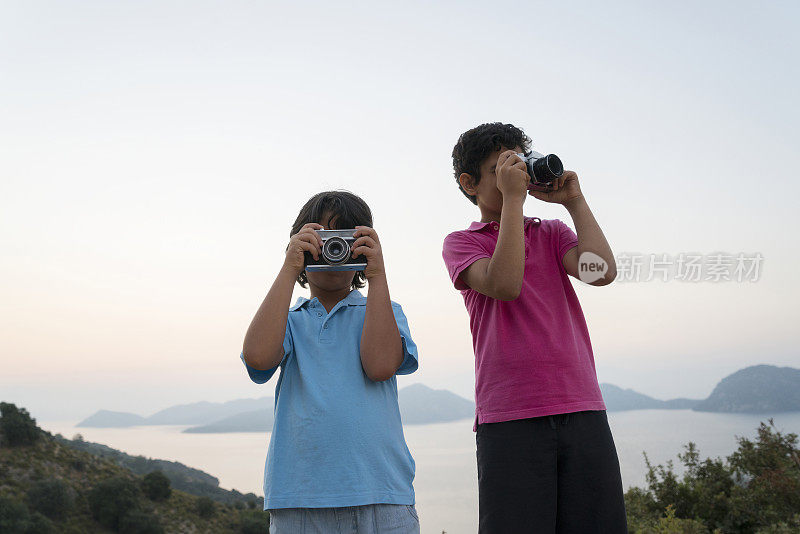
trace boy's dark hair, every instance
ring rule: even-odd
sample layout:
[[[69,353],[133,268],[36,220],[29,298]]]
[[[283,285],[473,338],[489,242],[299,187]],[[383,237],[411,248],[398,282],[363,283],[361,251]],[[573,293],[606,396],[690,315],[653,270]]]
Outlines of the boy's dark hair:
[[[518,146],[526,153],[530,150],[531,140],[522,130],[510,124],[496,122],[482,124],[463,133],[454,147],[452,154],[455,178],[460,190],[472,203],[477,205],[476,196],[467,194],[459,182],[459,178],[462,173],[466,173],[472,176],[476,185],[480,180],[480,165],[491,153],[503,148],[512,149]]]
[[[298,232],[307,223],[320,223],[324,215],[330,214],[330,223],[334,229],[348,229],[357,226],[373,226],[372,212],[364,200],[352,193],[345,191],[325,191],[317,194],[310,198],[301,209],[291,229],[290,237]],[[356,271],[352,284],[352,290],[365,287],[365,277],[363,271]],[[297,281],[304,289],[308,281],[305,269],[298,276]]]

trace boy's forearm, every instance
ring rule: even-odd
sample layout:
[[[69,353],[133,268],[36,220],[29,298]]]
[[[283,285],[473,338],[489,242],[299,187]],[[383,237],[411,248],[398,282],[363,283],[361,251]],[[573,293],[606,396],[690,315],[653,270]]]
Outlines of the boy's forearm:
[[[609,281],[616,277],[616,263],[610,246],[584,197],[581,197],[565,205],[572,218],[578,240],[578,257],[585,252],[591,252],[601,257],[609,267],[606,277]]]
[[[288,309],[297,275],[284,265],[279,273],[265,298],[256,313],[248,329],[244,340],[243,349],[244,358],[248,365],[257,369],[270,369],[276,367],[280,362],[283,356],[283,344],[288,315]]]
[[[524,198],[520,200],[512,199],[505,200],[502,208],[498,240],[493,254],[487,268],[487,275],[492,282],[498,294],[503,294],[511,300],[519,295],[521,290],[524,271],[525,252],[524,241],[524,220],[522,208],[524,202]]]
[[[389,293],[387,280],[384,274],[370,279],[367,300],[366,312],[360,345],[360,351],[362,366],[368,377],[374,381],[382,381],[391,378],[402,363],[403,359],[402,342],[392,308]]]

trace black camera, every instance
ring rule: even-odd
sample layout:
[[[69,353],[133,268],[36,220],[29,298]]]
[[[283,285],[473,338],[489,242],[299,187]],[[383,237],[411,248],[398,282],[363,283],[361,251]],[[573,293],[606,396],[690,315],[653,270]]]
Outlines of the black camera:
[[[526,163],[527,171],[531,178],[529,189],[533,186],[540,186],[547,187],[551,186],[554,181],[562,176],[564,170],[563,165],[559,157],[554,154],[544,155],[534,151],[530,151],[527,155],[520,153],[516,154]]]
[[[355,271],[364,270],[367,264],[366,259],[363,255],[352,258],[352,245],[355,240],[353,236],[355,229],[345,229],[341,230],[315,230],[323,242],[319,259],[315,260],[309,252],[305,252],[305,271]]]

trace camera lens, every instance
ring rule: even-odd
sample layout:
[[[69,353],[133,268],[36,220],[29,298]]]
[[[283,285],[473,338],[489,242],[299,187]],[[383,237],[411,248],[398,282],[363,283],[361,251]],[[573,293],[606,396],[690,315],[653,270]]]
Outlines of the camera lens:
[[[546,161],[547,167],[550,173],[555,177],[560,177],[563,173],[563,165],[560,159],[555,154],[551,154],[545,157]]]
[[[322,250],[322,258],[329,264],[336,264],[343,263],[347,258],[350,251],[350,248],[343,238],[337,237],[332,237],[325,241]]]
[[[560,159],[555,154],[551,154],[535,160],[531,166],[533,171],[532,176],[536,178],[539,182],[546,183],[550,183],[563,174],[563,165]]]

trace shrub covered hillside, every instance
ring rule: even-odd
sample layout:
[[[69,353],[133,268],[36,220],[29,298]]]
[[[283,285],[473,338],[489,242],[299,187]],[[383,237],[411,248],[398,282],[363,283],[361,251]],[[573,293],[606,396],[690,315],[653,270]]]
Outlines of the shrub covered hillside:
[[[645,456],[648,468],[647,488],[630,488],[625,495],[630,533],[641,534],[661,533],[666,534],[736,533],[777,534],[800,533],[800,453],[797,434],[784,434],[777,430],[770,418],[769,425],[761,423],[756,439],[737,438],[739,447],[726,459],[701,459],[694,443],[687,444],[685,453],[677,455],[685,470],[681,477],[676,474],[671,461],[665,466],[652,466]]]
[[[140,476],[110,460],[70,447],[37,427],[26,410],[9,403],[0,403],[0,531],[4,534],[115,532],[131,534],[186,533],[266,533],[268,529],[268,513],[250,508],[242,502],[220,503],[206,496],[194,496],[171,487],[169,478],[159,471]]]

